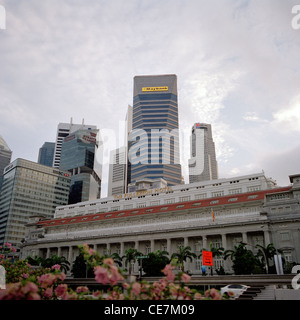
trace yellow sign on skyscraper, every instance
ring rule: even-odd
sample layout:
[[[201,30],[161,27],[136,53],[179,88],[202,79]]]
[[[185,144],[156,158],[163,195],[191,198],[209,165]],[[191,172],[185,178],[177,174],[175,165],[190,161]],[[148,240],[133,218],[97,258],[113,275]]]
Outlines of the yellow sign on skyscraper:
[[[143,92],[147,92],[160,91],[168,91],[168,86],[163,86],[159,87],[143,87],[142,90]]]

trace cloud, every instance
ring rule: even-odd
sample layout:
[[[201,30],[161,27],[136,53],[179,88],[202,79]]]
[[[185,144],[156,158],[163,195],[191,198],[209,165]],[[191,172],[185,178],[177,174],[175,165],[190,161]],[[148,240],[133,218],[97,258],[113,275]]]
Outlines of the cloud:
[[[274,126],[277,126],[281,130],[285,130],[289,131],[298,132],[300,131],[300,95],[293,99],[290,105],[285,108],[280,110],[273,114],[274,120]]]

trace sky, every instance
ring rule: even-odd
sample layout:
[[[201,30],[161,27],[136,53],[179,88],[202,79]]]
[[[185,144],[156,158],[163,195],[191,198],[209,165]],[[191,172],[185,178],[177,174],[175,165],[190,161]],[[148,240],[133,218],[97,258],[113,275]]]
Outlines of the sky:
[[[194,122],[211,123],[216,150],[220,179],[262,172],[276,180],[279,185],[289,185],[289,175],[300,173],[300,18],[293,9],[299,0],[79,0],[0,0],[0,7],[5,9],[5,28],[0,30],[0,134],[13,152],[12,159],[22,158],[37,162],[39,149],[45,141],[55,141],[58,122],[65,122],[82,123],[96,125],[103,134],[104,146],[107,153],[114,147],[123,145],[123,127],[128,105],[132,105],[133,95],[133,78],[137,75],[177,74],[178,79],[178,96],[181,161],[183,176],[188,184],[188,159],[190,155],[190,133]],[[106,195],[108,168],[104,164],[102,196]],[[106,132],[115,132],[115,144]]]

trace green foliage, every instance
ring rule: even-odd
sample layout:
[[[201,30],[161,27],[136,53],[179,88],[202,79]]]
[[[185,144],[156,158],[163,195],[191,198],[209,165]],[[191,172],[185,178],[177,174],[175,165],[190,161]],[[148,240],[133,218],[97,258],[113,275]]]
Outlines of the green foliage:
[[[247,249],[245,244],[240,244],[239,246],[235,246],[233,250],[226,250],[224,253],[224,257],[225,261],[228,257],[232,257],[231,258],[233,265],[232,267],[236,275],[249,274],[251,274],[255,272],[258,272],[258,267],[262,268],[261,267],[261,264],[257,257],[255,257],[252,251]]]
[[[146,276],[162,276],[163,274],[162,270],[170,261],[168,257],[168,252],[164,251],[157,250],[155,253],[152,252],[148,254],[148,258],[144,259],[143,260],[142,264],[143,270],[146,274]]]

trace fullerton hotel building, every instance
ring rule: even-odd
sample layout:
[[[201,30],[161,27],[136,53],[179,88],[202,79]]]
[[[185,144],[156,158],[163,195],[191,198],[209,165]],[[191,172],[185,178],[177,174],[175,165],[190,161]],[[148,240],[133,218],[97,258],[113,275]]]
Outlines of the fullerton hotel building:
[[[54,218],[49,220],[39,216],[33,216],[27,227],[27,234],[22,246],[22,258],[36,255],[46,258],[52,255],[65,256],[71,264],[79,254],[78,246],[87,243],[101,254],[117,252],[122,257],[128,248],[135,248],[144,254],[158,250],[166,250],[170,255],[178,250],[178,246],[189,246],[199,258],[186,262],[185,269],[194,274],[201,274],[202,257],[199,256],[203,249],[217,248],[232,249],[243,241],[255,254],[257,249],[253,248],[258,244],[266,246],[272,242],[276,249],[280,249],[286,261],[300,263],[300,174],[290,176],[290,185],[282,187],[277,186],[276,182],[261,173],[233,178],[213,180],[169,187],[163,179],[152,181],[145,179],[136,182],[132,192],[65,206],[57,207]],[[214,257],[214,269],[219,269],[222,265],[226,272],[232,272],[230,259],[225,261],[220,257]],[[137,263],[134,271],[138,273]]]

